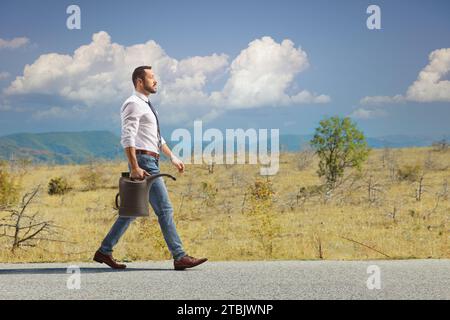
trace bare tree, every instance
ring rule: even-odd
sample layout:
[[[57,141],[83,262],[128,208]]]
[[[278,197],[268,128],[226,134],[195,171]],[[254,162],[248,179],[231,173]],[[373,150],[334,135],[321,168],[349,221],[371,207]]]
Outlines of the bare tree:
[[[436,169],[436,164],[433,158],[433,156],[432,152],[428,152],[427,155],[427,156],[424,162],[424,169],[431,171]]]
[[[425,218],[429,219],[433,213],[434,214],[436,212],[442,200],[444,200],[448,199],[448,192],[449,194],[448,187],[448,181],[446,180],[444,180],[441,190],[435,193],[435,204],[432,209],[427,212],[424,217]]]
[[[382,165],[383,169],[386,168],[387,164],[392,160],[392,149],[386,146],[383,149],[383,151],[381,157]]]
[[[314,235],[314,239],[316,243],[318,255],[318,258],[322,260],[324,259],[323,250],[322,242],[321,240],[320,233],[318,236]]]
[[[423,172],[419,178],[420,179],[416,182],[417,184],[416,191],[415,195],[416,201],[420,202],[422,199],[422,195],[427,191],[426,189],[427,185],[424,184],[424,179],[425,175]]]
[[[396,182],[398,177],[397,175],[398,167],[398,161],[400,150],[393,150],[387,147],[383,149],[382,160],[383,164],[383,168],[387,169],[389,174],[389,178],[391,182]]]
[[[225,212],[229,217],[234,209],[234,199],[231,199],[225,198],[220,206],[220,208]]]
[[[210,174],[214,174],[215,163],[216,164],[217,163],[216,158],[216,150],[214,149],[211,154],[211,158],[207,159],[207,165],[208,173]]]
[[[397,219],[400,211],[404,205],[404,200],[402,199],[397,199],[392,202],[392,203],[386,214],[387,217],[391,218],[394,223],[397,223]]]
[[[246,192],[244,192],[243,198],[241,206],[241,213],[243,214],[246,208],[247,197],[248,193]]]
[[[448,200],[449,192],[449,188],[448,181],[446,178],[443,182],[441,191],[440,192],[441,197],[445,200]]]
[[[60,227],[53,224],[53,221],[40,220],[39,211],[32,214],[27,214],[27,208],[33,201],[40,189],[40,184],[32,191],[23,196],[21,203],[17,208],[7,207],[2,208],[2,211],[9,212],[9,216],[5,217],[0,220],[0,228],[2,228],[3,233],[0,233],[0,237],[6,237],[12,239],[11,250],[13,252],[17,249],[23,247],[36,247],[39,241],[62,242],[66,242],[51,237],[58,233],[54,230]]]
[[[377,181],[375,179],[371,174],[368,179],[365,181],[366,185],[367,194],[369,203],[373,204],[374,203],[379,199],[378,195],[381,193],[384,193],[384,191],[381,184]]]
[[[305,144],[301,147],[301,151],[298,153],[297,160],[297,168],[302,171],[309,168],[313,161],[315,156],[315,152],[313,148],[309,144]]]
[[[237,170],[233,170],[230,177],[231,179],[231,186],[234,187],[238,184],[240,176],[239,172]]]
[[[214,171],[215,163],[216,162],[212,161],[208,164],[208,173],[210,174],[214,174]]]

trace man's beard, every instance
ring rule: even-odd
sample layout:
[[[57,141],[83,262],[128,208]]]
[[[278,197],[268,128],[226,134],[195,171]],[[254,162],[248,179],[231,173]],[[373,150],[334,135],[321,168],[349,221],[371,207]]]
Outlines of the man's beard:
[[[145,83],[144,88],[147,92],[154,93],[152,94],[156,93],[156,89],[148,85],[148,83]]]

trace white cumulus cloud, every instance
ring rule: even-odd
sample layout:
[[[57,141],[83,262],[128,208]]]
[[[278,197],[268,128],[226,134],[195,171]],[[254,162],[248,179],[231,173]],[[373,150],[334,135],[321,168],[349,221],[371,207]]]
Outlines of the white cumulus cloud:
[[[293,42],[289,40],[284,40],[280,43],[275,42],[272,38],[267,36],[260,39],[257,39],[249,43],[248,47],[241,52],[233,61],[230,68],[230,76],[224,88],[221,92],[213,92],[212,98],[216,105],[226,105],[233,108],[250,108],[260,106],[281,106],[305,103],[321,103],[330,102],[330,97],[323,95],[316,95],[305,90],[291,96],[286,93],[287,89],[291,86],[296,75],[308,68],[309,64],[306,52],[299,48],[295,48]]]
[[[4,80],[6,79],[11,75],[7,72],[0,72],[0,80]]]
[[[407,92],[407,99],[420,102],[434,102],[439,101],[450,102],[450,81],[442,79],[450,72],[450,48],[442,49],[432,52],[429,57],[430,62],[420,73],[417,80],[410,86]]]
[[[359,102],[362,104],[367,104],[378,105],[392,103],[399,103],[407,101],[416,102],[450,102],[450,81],[443,79],[450,71],[450,48],[434,50],[429,56],[429,63],[419,74],[417,79],[408,89],[405,95],[385,96],[371,96],[365,97]]]
[[[116,103],[131,93],[132,89],[131,74],[135,67],[141,65],[152,65],[159,77],[163,88],[165,83],[174,84],[188,78],[202,78],[224,67],[228,58],[224,55],[215,55],[199,58],[189,58],[179,61],[169,57],[159,45],[153,41],[128,47],[111,42],[110,36],[105,32],[100,32],[93,35],[92,42],[77,49],[72,56],[53,53],[41,55],[33,64],[25,66],[23,76],[18,76],[4,92],[8,95],[14,95],[36,93],[56,95],[72,100],[83,102],[90,106],[101,105]],[[169,92],[171,88],[165,88],[164,96],[170,95],[171,99],[176,101],[175,95],[179,95],[179,91]],[[203,84],[197,83],[191,90],[201,90]]]
[[[380,109],[375,109],[357,108],[359,109],[353,111],[350,115],[350,117],[357,119],[367,120],[370,119],[382,117],[387,115],[387,114],[384,110]]]
[[[0,37],[0,49],[15,49],[24,46],[29,43],[29,39],[25,37],[19,37],[9,40],[1,39]]]
[[[365,97],[359,102],[364,105],[379,105],[391,103],[400,103],[405,101],[405,98],[401,95],[398,95],[394,96],[373,96]]]
[[[213,118],[230,108],[252,108],[266,106],[282,106],[306,103],[327,103],[331,99],[326,95],[321,95],[305,90],[290,95],[286,93],[292,84],[296,75],[307,68],[309,64],[306,53],[299,48],[295,48],[292,41],[286,40],[278,43],[268,36],[253,41],[229,64],[229,57],[225,54],[189,57],[179,60],[171,57],[154,41],[128,46],[113,43],[108,33],[101,31],[93,35],[92,42],[76,49],[72,55],[52,53],[42,55],[35,61],[24,68],[23,75],[16,77],[4,91],[5,95],[11,97],[36,93],[60,97],[71,103],[84,104],[89,108],[105,106],[115,106],[117,110],[122,102],[133,90],[131,79],[132,70],[139,65],[152,65],[158,80],[158,94],[152,98],[165,116],[166,121],[174,123],[202,116]],[[228,76],[222,91],[207,92],[207,85],[213,82],[219,76]],[[64,115],[60,107],[39,113],[38,117]]]

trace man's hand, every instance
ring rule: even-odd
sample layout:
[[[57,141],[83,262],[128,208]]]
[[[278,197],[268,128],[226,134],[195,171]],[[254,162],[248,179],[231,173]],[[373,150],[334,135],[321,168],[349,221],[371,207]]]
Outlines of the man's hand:
[[[171,161],[173,165],[177,168],[179,173],[183,173],[185,169],[185,165],[184,164],[181,160],[174,155],[172,154],[170,158]]]
[[[141,180],[145,178],[146,176],[150,176],[150,174],[146,171],[142,169],[139,167],[135,168],[134,167],[131,171],[130,176],[132,179],[136,179]]]

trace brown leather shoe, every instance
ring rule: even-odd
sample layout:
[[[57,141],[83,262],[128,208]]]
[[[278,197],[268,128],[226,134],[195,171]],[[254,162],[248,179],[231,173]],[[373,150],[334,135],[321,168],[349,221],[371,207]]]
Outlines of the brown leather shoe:
[[[187,268],[191,268],[199,265],[207,261],[209,259],[205,258],[202,258],[198,259],[187,255],[177,260],[174,260],[174,266],[175,270],[183,270]]]
[[[104,263],[114,269],[125,269],[126,267],[126,265],[117,263],[112,256],[113,255],[107,255],[102,253],[98,250],[97,250],[94,256],[93,260],[100,263]]]

